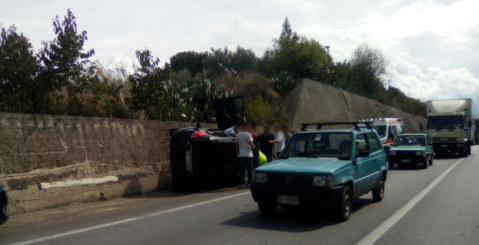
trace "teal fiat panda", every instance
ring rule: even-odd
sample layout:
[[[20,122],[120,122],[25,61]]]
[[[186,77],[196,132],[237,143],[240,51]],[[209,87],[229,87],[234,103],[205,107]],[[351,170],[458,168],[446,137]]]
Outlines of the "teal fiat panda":
[[[411,165],[419,166],[424,169],[425,169],[429,166],[433,165],[433,161],[435,154],[433,150],[433,146],[431,141],[429,135],[425,133],[411,133],[400,135],[396,138],[389,151],[389,168],[393,169],[397,163],[398,166]]]
[[[339,219],[343,221],[350,218],[354,199],[371,191],[374,201],[381,201],[384,195],[387,172],[387,161],[385,151],[376,132],[369,123],[360,122],[332,123],[302,124],[302,130],[291,138],[278,160],[271,162],[256,169],[251,190],[253,198],[258,204],[259,211],[264,215],[272,214],[278,206],[286,208],[334,208]],[[320,129],[325,125],[343,125],[345,124],[353,125],[351,129]],[[310,125],[316,125],[316,130],[306,130]]]

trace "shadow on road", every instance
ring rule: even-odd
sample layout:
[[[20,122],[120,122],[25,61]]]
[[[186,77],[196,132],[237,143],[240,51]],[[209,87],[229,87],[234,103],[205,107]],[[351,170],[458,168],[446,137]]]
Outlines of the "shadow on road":
[[[307,232],[338,224],[339,222],[335,215],[335,209],[317,209],[313,210],[307,209],[286,209],[278,207],[277,211],[272,216],[264,216],[259,211],[247,212],[242,213],[240,216],[221,223],[224,225],[248,228],[270,230],[288,232]],[[355,199],[352,217],[354,213],[364,207],[373,203],[373,199],[367,198]]]
[[[4,217],[6,218],[0,219],[0,225],[2,225],[6,223],[8,221],[9,217],[9,216]]]
[[[434,156],[434,159],[444,159],[442,160],[457,159],[462,158],[462,156],[458,154],[454,155],[438,155]]]

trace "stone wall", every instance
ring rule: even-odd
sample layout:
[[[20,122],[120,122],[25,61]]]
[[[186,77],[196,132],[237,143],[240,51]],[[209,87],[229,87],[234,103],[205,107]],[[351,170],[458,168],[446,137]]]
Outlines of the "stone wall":
[[[0,113],[0,181],[6,185],[10,199],[10,213],[19,213],[76,202],[98,200],[102,192],[105,199],[168,188],[170,183],[169,134],[170,129],[193,126],[193,123],[149,121],[59,116],[24,114]],[[215,125],[202,125],[208,127],[215,127]]]

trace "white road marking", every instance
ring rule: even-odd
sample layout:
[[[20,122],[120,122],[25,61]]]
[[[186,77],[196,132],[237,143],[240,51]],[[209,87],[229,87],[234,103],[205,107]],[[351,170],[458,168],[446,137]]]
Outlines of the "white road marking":
[[[246,191],[248,192],[244,192],[227,196],[209,200],[179,207],[161,211],[135,217],[112,222],[99,225],[71,231],[47,236],[29,240],[15,243],[11,245],[23,245],[37,243],[58,238],[77,234],[90,231],[104,228],[122,224],[131,222],[139,220],[146,218],[157,216],[182,210],[194,207],[212,203],[221,201],[245,195],[250,193],[250,191]]]
[[[373,244],[380,238],[392,227],[410,211],[418,203],[446,176],[465,158],[461,158],[461,159],[457,161],[450,167],[432,182],[407,203],[386,220],[377,227],[366,236],[357,243],[359,245],[369,245]]]

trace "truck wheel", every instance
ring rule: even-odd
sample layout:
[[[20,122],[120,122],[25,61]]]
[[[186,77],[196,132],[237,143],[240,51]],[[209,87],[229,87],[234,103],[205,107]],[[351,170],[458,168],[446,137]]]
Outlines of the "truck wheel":
[[[385,184],[383,178],[381,177],[377,185],[372,191],[373,200],[376,202],[382,201],[384,196],[385,188]]]
[[[258,208],[260,212],[264,215],[272,215],[275,211],[277,207],[277,205],[276,204],[272,204],[258,203]]]
[[[337,215],[339,220],[341,221],[345,221],[349,219],[352,211],[353,201],[353,197],[351,188],[349,186],[345,186],[342,194],[339,206],[337,208]]]
[[[471,147],[472,146],[468,145],[467,150],[467,155],[471,155]]]

